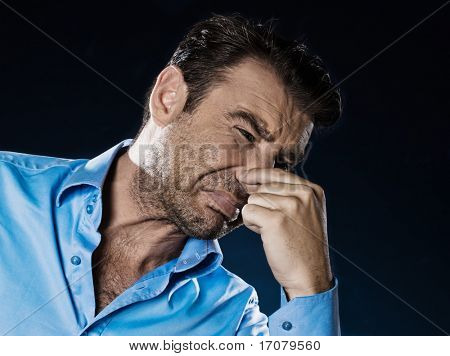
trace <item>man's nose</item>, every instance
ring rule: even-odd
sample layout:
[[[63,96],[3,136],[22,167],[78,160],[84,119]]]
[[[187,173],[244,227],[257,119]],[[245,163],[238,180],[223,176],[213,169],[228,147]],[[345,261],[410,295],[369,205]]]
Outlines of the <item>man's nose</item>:
[[[250,154],[245,155],[240,165],[236,169],[236,175],[238,175],[244,171],[249,170],[255,168],[273,168],[275,164],[275,159],[277,155],[276,149],[271,146],[267,145],[257,150],[256,149]]]

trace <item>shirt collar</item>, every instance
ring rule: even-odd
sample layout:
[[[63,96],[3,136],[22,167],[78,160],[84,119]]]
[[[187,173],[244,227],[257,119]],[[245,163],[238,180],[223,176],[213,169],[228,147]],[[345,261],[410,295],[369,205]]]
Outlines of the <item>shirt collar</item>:
[[[178,260],[174,270],[176,272],[182,272],[188,269],[190,269],[197,265],[210,255],[211,261],[207,265],[208,271],[214,269],[219,265],[220,265],[223,259],[223,254],[217,239],[211,240],[203,240],[190,236],[186,243]]]
[[[71,187],[83,184],[91,185],[101,190],[108,171],[108,170],[119,150],[132,144],[133,139],[125,139],[106,151],[78,167],[68,178],[62,185],[56,197],[56,205],[58,208],[61,204],[64,192]]]
[[[114,146],[105,152],[88,161],[76,169],[63,184],[56,198],[56,203],[59,208],[62,201],[64,191],[71,187],[83,184],[91,185],[101,190],[108,171],[115,157],[120,149],[129,146],[133,143],[133,139],[125,139]],[[190,235],[179,257],[174,272],[183,272],[196,266],[207,257],[211,259],[207,264],[206,268],[197,271],[197,275],[203,271],[206,273],[214,269],[220,265],[223,259],[223,254],[217,239],[211,240],[202,240]]]

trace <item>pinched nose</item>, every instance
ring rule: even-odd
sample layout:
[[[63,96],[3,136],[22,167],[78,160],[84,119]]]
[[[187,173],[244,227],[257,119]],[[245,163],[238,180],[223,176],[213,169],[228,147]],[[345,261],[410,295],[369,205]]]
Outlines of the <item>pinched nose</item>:
[[[247,156],[244,162],[243,162],[238,166],[234,167],[233,171],[237,180],[239,180],[240,175],[251,169],[256,168],[273,168],[275,165],[276,158],[278,154],[278,150],[276,146],[265,146],[264,149],[259,150],[250,155]]]

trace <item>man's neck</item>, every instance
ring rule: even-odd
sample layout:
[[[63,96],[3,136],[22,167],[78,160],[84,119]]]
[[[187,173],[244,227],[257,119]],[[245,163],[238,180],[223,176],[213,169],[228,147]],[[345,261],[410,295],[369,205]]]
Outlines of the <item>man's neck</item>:
[[[130,270],[142,274],[180,255],[187,238],[173,223],[164,218],[164,214],[156,209],[149,209],[143,214],[139,211],[138,207],[130,194],[130,187],[133,176],[139,168],[130,159],[126,150],[122,150],[117,156],[110,168],[104,184],[102,193],[103,209],[102,221],[99,230],[102,235],[102,249],[111,253],[117,252],[126,257]]]

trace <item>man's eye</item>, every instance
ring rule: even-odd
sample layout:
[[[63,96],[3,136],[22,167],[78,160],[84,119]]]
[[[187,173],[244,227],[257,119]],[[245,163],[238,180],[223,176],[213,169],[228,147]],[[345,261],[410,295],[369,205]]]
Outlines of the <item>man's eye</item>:
[[[255,141],[255,137],[247,131],[243,129],[239,128],[237,128],[243,137],[244,136],[249,142],[253,143]]]

